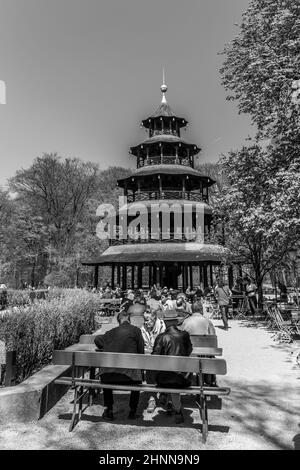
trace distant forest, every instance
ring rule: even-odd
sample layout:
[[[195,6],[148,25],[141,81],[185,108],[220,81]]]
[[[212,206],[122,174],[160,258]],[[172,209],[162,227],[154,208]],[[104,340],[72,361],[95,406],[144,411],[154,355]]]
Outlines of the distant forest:
[[[92,284],[92,269],[81,265],[80,260],[96,257],[107,248],[108,244],[96,237],[96,226],[99,220],[95,213],[99,204],[106,203],[117,204],[119,196],[123,194],[123,190],[117,187],[117,179],[130,175],[133,170],[120,167],[110,167],[105,170],[100,170],[97,164],[76,159],[66,159],[53,154],[45,154],[41,157],[36,158],[29,168],[19,170],[8,182],[8,191],[0,190],[0,282],[14,288],[20,288],[25,282],[36,287],[46,280],[47,284],[70,286]],[[216,164],[204,164],[198,169],[214,179],[218,179]],[[100,282],[109,277],[108,269],[103,268],[100,273]],[[219,181],[212,193],[218,189]]]

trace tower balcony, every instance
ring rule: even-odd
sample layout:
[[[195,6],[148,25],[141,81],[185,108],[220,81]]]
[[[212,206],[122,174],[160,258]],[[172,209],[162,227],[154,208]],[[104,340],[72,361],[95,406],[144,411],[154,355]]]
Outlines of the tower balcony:
[[[196,243],[209,244],[214,240],[208,228],[203,235],[199,236],[196,233],[187,235],[185,232],[161,232],[150,234],[152,233],[143,234],[143,236],[140,234],[136,234],[136,236],[128,236],[127,238],[119,237],[114,238],[109,240],[109,246],[113,246],[133,244],[149,244],[162,243],[166,244],[171,243]]]
[[[182,158],[178,156],[170,155],[162,155],[160,156],[155,156],[144,159],[143,158],[139,158],[137,162],[137,168],[140,168],[153,165],[163,164],[178,165],[185,166],[193,168],[194,166],[193,157],[190,157]]]
[[[153,191],[148,191],[142,190],[144,191],[138,191],[127,195],[127,202],[131,203],[139,201],[154,200],[186,200],[191,201],[208,203],[208,195],[203,194],[198,191],[185,191],[175,190]]]

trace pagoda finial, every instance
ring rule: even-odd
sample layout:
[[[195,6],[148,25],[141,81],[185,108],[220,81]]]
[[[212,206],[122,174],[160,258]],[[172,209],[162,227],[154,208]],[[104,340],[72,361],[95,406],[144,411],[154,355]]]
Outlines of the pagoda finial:
[[[166,84],[165,83],[165,78],[164,67],[163,69],[163,85],[162,83],[161,88],[162,94],[163,94],[161,103],[164,104],[168,103],[167,102],[165,95],[166,91],[167,93],[168,88]]]

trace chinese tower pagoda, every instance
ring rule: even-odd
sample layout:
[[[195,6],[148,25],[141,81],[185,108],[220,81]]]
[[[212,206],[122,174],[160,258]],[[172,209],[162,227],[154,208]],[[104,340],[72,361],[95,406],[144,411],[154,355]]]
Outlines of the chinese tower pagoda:
[[[148,138],[141,143],[131,148],[131,154],[136,157],[136,169],[131,176],[118,180],[118,186],[123,188],[126,204],[117,214],[115,227],[120,228],[122,215],[126,213],[128,224],[134,219],[131,209],[135,205],[143,205],[148,212],[149,227],[140,227],[140,233],[121,235],[117,229],[116,236],[110,239],[108,248],[96,259],[82,262],[86,265],[95,266],[94,285],[98,286],[98,268],[102,265],[111,266],[111,284],[113,288],[118,284],[123,289],[148,288],[154,284],[185,290],[188,286],[192,288],[201,283],[206,287],[214,284],[214,268],[222,263],[227,250],[222,246],[210,243],[210,238],[212,211],[209,202],[209,189],[215,182],[195,169],[194,159],[201,149],[181,138],[181,129],[187,126],[186,119],[176,116],[166,101],[167,86],[163,83],[161,87],[162,97],[161,104],[153,115],[142,121],[142,125],[148,132]],[[182,215],[187,204],[191,210],[192,230],[195,236],[187,236],[183,228],[181,234],[174,222],[176,216],[170,210],[174,204],[182,208]],[[197,227],[197,206],[202,208],[202,233],[199,238]],[[170,216],[170,224],[165,234],[163,224],[163,212],[168,208]],[[156,212],[156,223],[153,227],[153,212],[154,205]]]

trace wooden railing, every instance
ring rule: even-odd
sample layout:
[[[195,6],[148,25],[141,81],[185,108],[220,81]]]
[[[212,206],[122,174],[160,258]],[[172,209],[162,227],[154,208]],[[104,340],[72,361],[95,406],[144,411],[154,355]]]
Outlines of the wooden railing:
[[[125,239],[112,239],[108,242],[110,246],[114,246],[124,244],[130,244],[161,243],[186,243],[191,242],[206,243],[210,243],[211,237],[209,233],[205,233],[204,236],[198,235],[195,233],[193,233],[188,236],[184,233],[175,232],[167,232],[165,233],[161,232],[159,233],[145,234],[142,236],[137,234],[136,236],[129,236]]]
[[[192,158],[187,158],[189,157],[183,158],[174,156],[170,155],[172,156],[156,156],[150,157],[150,155],[148,159],[144,159],[144,161],[141,157],[138,161],[137,167],[140,168],[146,166],[162,164],[173,164],[185,166],[193,167],[193,165]]]
[[[164,200],[170,199],[173,200],[185,200],[199,202],[208,202],[208,197],[204,195],[197,191],[186,191],[170,190],[166,190],[161,192],[157,191],[142,191],[133,193],[127,195],[127,202],[130,203],[138,201],[155,200],[163,199]]]

